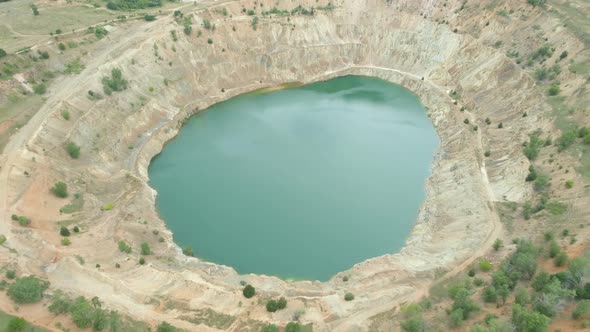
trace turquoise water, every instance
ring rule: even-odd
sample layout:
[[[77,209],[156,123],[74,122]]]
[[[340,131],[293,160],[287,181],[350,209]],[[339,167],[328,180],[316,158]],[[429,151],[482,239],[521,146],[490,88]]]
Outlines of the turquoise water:
[[[424,186],[438,142],[433,126],[416,96],[400,86],[377,79],[358,76],[347,76],[322,82],[266,94],[254,93],[239,96],[213,106],[190,119],[178,134],[152,162],[149,169],[151,186],[158,191],[157,204],[160,214],[174,234],[174,239],[181,247],[192,246],[195,255],[209,261],[234,267],[238,272],[274,275],[288,279],[315,279],[323,281],[365,259],[397,251],[402,247],[414,224],[424,197]]]

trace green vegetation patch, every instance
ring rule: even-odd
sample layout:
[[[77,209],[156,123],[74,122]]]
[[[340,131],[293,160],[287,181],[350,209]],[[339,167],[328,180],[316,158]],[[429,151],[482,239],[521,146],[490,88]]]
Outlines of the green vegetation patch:
[[[108,9],[115,10],[129,10],[142,9],[154,7],[159,7],[163,4],[161,0],[116,0],[114,1],[109,1],[106,6]]]
[[[81,211],[84,205],[84,201],[83,197],[80,193],[76,193],[75,195],[74,193],[74,197],[70,203],[64,206],[60,209],[60,212],[65,214],[69,214]]]
[[[190,322],[194,324],[202,324],[222,330],[225,330],[231,326],[235,321],[236,317],[220,313],[208,308],[204,309],[197,310],[191,315],[183,315],[178,317],[179,319],[184,320]]]

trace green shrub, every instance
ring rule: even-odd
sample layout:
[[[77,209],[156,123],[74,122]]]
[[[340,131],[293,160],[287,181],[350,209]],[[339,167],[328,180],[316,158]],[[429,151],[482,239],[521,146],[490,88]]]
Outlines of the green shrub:
[[[524,306],[528,305],[530,302],[530,297],[528,291],[524,288],[520,288],[516,291],[515,296],[515,303]]]
[[[76,143],[70,142],[66,145],[66,149],[68,153],[71,158],[75,159],[79,158],[80,154],[80,147],[75,144]]]
[[[55,183],[54,187],[51,188],[51,192],[57,197],[61,198],[65,198],[68,196],[67,185],[63,182],[60,181]]]
[[[287,305],[287,301],[284,297],[280,297],[280,298],[277,302],[277,309],[280,310],[285,309]]]
[[[70,311],[73,303],[71,299],[65,294],[61,291],[57,290],[53,295],[50,303],[47,309],[52,313],[56,315],[67,313]]]
[[[564,266],[568,261],[568,257],[566,253],[562,251],[555,256],[554,263],[554,265],[558,267]]]
[[[462,309],[454,309],[449,316],[449,325],[454,328],[458,327],[459,326],[463,323],[464,319],[464,314]]]
[[[106,8],[113,10],[118,10],[127,11],[137,9],[143,9],[153,7],[158,7],[162,4],[161,0],[112,0],[107,3]]]
[[[550,178],[546,175],[542,174],[538,174],[533,182],[533,186],[535,190],[539,192],[544,191],[549,187],[550,183]]]
[[[576,307],[572,314],[573,319],[578,319],[584,316],[589,312],[590,312],[590,300],[580,300],[576,305]]]
[[[523,152],[528,159],[530,160],[534,160],[537,158],[540,149],[544,144],[543,140],[540,137],[540,132],[537,131],[529,136],[529,140],[526,144],[523,150]]]
[[[18,222],[20,226],[24,226],[22,227],[28,226],[31,222],[30,218],[29,218],[25,216],[20,216],[13,214],[11,217],[11,219]]]
[[[277,306],[277,300],[276,302],[273,298],[266,303],[266,309],[267,311],[272,313],[277,311],[278,304]]]
[[[303,332],[305,331],[301,325],[299,323],[295,322],[289,322],[286,326],[285,330],[283,331],[288,332]]]
[[[190,246],[186,246],[183,250],[183,254],[187,256],[192,256],[190,257],[194,256],[192,247]]]
[[[73,230],[75,234],[76,233],[79,233],[80,231],[79,227],[78,226],[74,226]]]
[[[121,91],[125,90],[128,85],[128,81],[123,78],[121,70],[118,68],[113,68],[111,72],[111,77],[103,77],[102,79],[103,89],[106,95],[110,95],[114,92]]]
[[[551,258],[555,258],[561,251],[561,249],[559,245],[556,241],[552,240],[550,243],[549,248],[549,257]]]
[[[538,312],[534,311],[529,311],[524,307],[518,304],[514,304],[512,308],[512,322],[516,328],[516,331],[523,331],[538,332],[546,331],[552,319]]]
[[[61,226],[60,231],[60,235],[66,237],[70,236],[71,234],[67,227],[63,226]]]
[[[120,240],[118,244],[118,247],[120,251],[125,253],[129,254],[132,252],[132,248],[125,242],[126,241]]]
[[[139,264],[142,265],[144,265],[146,262],[144,257],[141,257],[139,260]]]
[[[70,119],[70,113],[66,110],[64,111],[62,111],[61,114],[63,118],[67,121],[71,120]]]
[[[33,89],[36,94],[42,94],[46,93],[46,87],[44,83],[41,83],[34,86]]]
[[[558,83],[553,83],[547,91],[548,95],[551,96],[555,96],[559,94],[561,90],[560,91],[560,87]]]
[[[61,239],[61,244],[65,246],[69,246],[71,244],[71,240],[67,237],[65,237]]]
[[[475,278],[473,282],[474,286],[479,287],[483,285],[484,284],[484,280],[479,278]]]
[[[58,48],[62,51],[66,50],[66,45],[62,43],[59,43],[58,46]]]
[[[147,242],[143,242],[141,245],[141,254],[144,255],[149,255],[151,254],[151,250],[149,244]]]
[[[554,233],[549,231],[544,233],[544,239],[546,242],[550,241],[554,239]]]
[[[207,41],[208,44],[213,44],[213,40],[210,38],[208,38]]]
[[[96,27],[94,30],[94,32],[95,36],[99,39],[101,39],[107,35],[108,33],[108,31],[103,27]]]
[[[479,267],[481,271],[486,272],[490,271],[492,268],[492,264],[489,260],[485,259],[481,259],[479,262]]]
[[[249,284],[245,286],[243,290],[243,296],[247,298],[252,298],[255,294],[255,288],[251,285]]]
[[[25,331],[25,330],[28,325],[27,321],[23,318],[19,317],[15,317],[10,319],[6,328],[6,332],[18,332]]]
[[[15,282],[8,288],[7,294],[15,303],[20,304],[34,303],[38,302],[42,299],[44,291],[49,287],[49,283],[34,276],[26,276],[28,277],[17,278]]]
[[[495,251],[499,251],[500,249],[504,247],[503,241],[500,239],[496,239],[493,245],[493,247]]]
[[[354,296],[352,293],[346,293],[344,297],[345,301],[350,301],[354,300],[355,297]]]
[[[7,52],[3,49],[0,48],[0,58],[2,58],[6,56],[7,54]]]
[[[147,14],[145,15],[144,16],[144,20],[147,21],[154,21],[156,20],[156,16],[155,15]]]
[[[574,182],[572,180],[568,180],[565,182],[565,186],[568,190],[569,189],[573,188]]]
[[[156,332],[179,332],[182,331],[177,328],[166,322],[163,322],[159,324],[156,330]]]
[[[101,208],[102,211],[109,211],[113,209],[114,207],[113,203],[105,203]]]
[[[574,144],[575,140],[577,137],[577,131],[572,129],[573,130],[568,130],[562,133],[560,137],[557,142],[558,144],[558,151],[563,151],[570,147],[570,146]]]
[[[482,294],[482,298],[485,302],[490,303],[495,303],[497,300],[497,292],[494,286],[489,286],[485,288]]]

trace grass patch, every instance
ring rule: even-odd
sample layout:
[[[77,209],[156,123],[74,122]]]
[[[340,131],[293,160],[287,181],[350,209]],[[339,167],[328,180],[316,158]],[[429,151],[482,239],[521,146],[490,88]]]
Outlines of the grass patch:
[[[74,213],[82,210],[84,204],[84,200],[82,195],[78,193],[74,194],[74,197],[70,203],[62,207],[60,210],[61,213],[68,214]]]
[[[547,203],[545,207],[547,211],[551,214],[555,216],[563,215],[568,210],[568,206],[564,203],[556,201],[552,201],[548,203]]]
[[[0,331],[10,331],[10,329],[8,328],[10,321],[18,317],[10,315],[4,312],[0,311]],[[21,331],[26,332],[49,332],[49,330],[39,327],[33,325],[28,322],[26,322],[24,329]]]
[[[228,328],[233,324],[236,319],[235,317],[217,312],[211,309],[207,308],[207,309],[196,310],[194,314],[190,315],[185,315],[178,317],[182,320],[190,322],[194,324],[202,324],[219,329],[224,330]]]

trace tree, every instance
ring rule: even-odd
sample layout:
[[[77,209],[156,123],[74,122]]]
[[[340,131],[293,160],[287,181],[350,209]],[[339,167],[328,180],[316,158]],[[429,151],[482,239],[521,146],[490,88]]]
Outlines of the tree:
[[[66,149],[68,153],[71,158],[75,159],[79,158],[80,152],[80,147],[75,144],[76,143],[70,142],[66,145]]]
[[[354,300],[355,297],[354,296],[352,293],[346,293],[344,297],[345,301],[350,301]]]
[[[557,278],[553,278],[550,283],[545,286],[540,294],[536,298],[534,304],[534,309],[538,312],[546,316],[551,317],[555,315],[558,309],[562,308],[566,302],[572,299],[575,295],[575,291],[566,289],[562,287],[561,283]]]
[[[243,296],[247,298],[252,298],[255,294],[255,288],[251,285],[249,284],[245,286],[243,290]]]
[[[90,327],[92,324],[94,316],[94,308],[90,304],[84,297],[80,296],[75,299],[72,305],[71,310],[71,316],[74,323],[78,328],[83,329]]]
[[[59,42],[58,47],[61,51],[65,51],[66,47],[65,44],[61,43],[60,44]]]
[[[57,197],[62,198],[66,198],[68,195],[67,189],[67,185],[63,182],[60,181],[55,183],[54,187],[51,188],[51,192]]]
[[[475,302],[471,299],[469,290],[462,286],[452,297],[454,301],[452,307],[453,312],[458,309],[462,309],[463,318],[464,320],[469,319],[471,313],[480,309]]]
[[[7,52],[3,49],[0,48],[0,58],[2,58],[6,56],[7,54]]]
[[[61,291],[57,290],[53,295],[51,299],[51,303],[49,304],[48,309],[53,314],[57,315],[66,313],[70,311],[72,306],[72,300],[65,294]]]
[[[24,331],[28,324],[24,318],[17,317],[13,317],[15,318],[10,319],[6,329],[7,332],[19,332]]]
[[[34,303],[38,302],[42,299],[44,291],[49,287],[49,283],[34,276],[26,276],[28,277],[17,278],[15,282],[10,286],[7,292],[8,295],[15,303],[20,304]]]
[[[529,311],[520,305],[518,304],[514,304],[512,310],[512,322],[516,328],[517,331],[522,332],[542,332],[546,331],[549,326],[550,322],[550,318],[538,312],[534,311]]]

